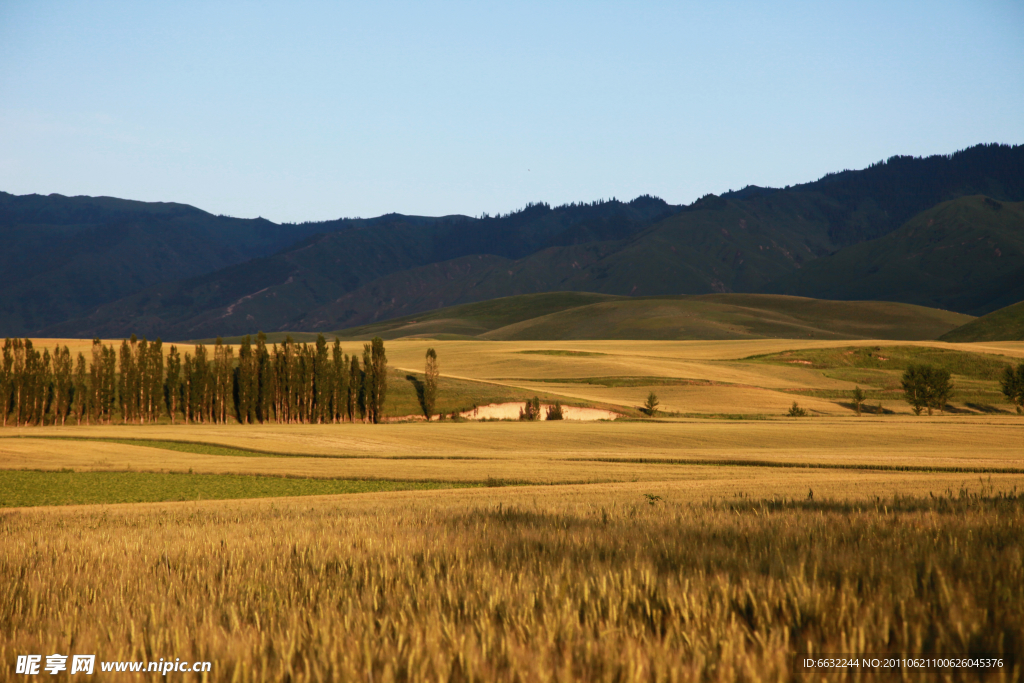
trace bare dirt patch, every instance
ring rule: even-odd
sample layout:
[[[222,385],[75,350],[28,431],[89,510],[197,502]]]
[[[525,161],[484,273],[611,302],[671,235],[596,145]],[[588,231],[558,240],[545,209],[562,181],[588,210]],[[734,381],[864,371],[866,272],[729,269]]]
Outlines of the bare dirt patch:
[[[507,402],[509,403],[491,404],[479,407],[460,413],[463,418],[474,420],[499,419],[518,419],[521,410],[525,409],[525,402]],[[585,421],[612,420],[621,417],[620,413],[608,410],[593,408],[587,408],[562,405],[563,420]],[[545,416],[551,404],[541,404],[541,415]]]

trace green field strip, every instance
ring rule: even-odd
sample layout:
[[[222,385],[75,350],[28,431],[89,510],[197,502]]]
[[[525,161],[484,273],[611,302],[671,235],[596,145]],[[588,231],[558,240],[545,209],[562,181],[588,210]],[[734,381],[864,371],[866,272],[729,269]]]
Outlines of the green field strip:
[[[0,439],[36,439],[43,440],[97,442],[155,448],[180,452],[219,456],[256,457],[339,459],[425,460],[478,460],[483,458],[476,456],[434,456],[430,455],[404,456],[310,454],[268,451],[255,449],[240,449],[206,442],[147,439],[125,439],[98,437],[83,437],[18,435],[0,437]]]
[[[862,464],[802,463],[765,460],[657,458],[582,457],[562,459],[566,462],[592,462],[626,464],[691,465],[730,467],[752,467],[775,468],[879,471],[968,474],[1024,474],[1024,468],[1006,467],[933,466]]]
[[[300,478],[266,475],[139,472],[0,470],[0,508],[72,505],[241,499],[419,490],[431,490],[514,485],[502,480],[474,482]]]

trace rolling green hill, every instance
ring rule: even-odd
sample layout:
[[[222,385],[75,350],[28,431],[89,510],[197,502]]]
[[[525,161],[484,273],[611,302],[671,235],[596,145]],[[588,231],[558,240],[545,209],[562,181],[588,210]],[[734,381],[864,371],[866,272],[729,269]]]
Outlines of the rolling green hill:
[[[999,309],[965,324],[941,336],[939,340],[950,342],[1016,341],[1024,340],[1024,300],[1015,304]]]
[[[981,315],[1024,299],[1024,203],[1000,202],[984,196],[969,196],[946,202],[919,214],[896,231],[878,239],[851,246],[807,266],[766,286],[763,291],[829,299],[887,299]]]
[[[836,302],[775,295],[726,294],[668,297],[618,297],[596,294],[561,292],[510,297],[476,304],[464,305],[335,332],[339,337],[364,339],[379,335],[387,339],[414,336],[450,339],[450,334],[496,340],[621,339],[734,339],[776,337],[792,338],[930,340],[970,320],[970,316],[911,305],[886,302]]]
[[[550,292],[499,298],[481,302],[448,307],[416,315],[393,319],[384,322],[339,330],[333,334],[343,338],[370,338],[377,336],[387,339],[415,336],[435,337],[442,336],[449,338],[453,335],[471,337],[477,337],[494,330],[562,311],[584,307],[599,302],[625,299],[621,297],[590,293],[566,292]]]

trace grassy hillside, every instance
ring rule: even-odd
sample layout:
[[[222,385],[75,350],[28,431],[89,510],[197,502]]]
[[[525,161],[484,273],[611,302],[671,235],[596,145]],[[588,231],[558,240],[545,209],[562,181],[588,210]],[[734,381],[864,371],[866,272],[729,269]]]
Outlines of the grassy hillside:
[[[658,297],[607,301],[556,313],[504,327],[485,334],[482,338],[514,340],[537,339],[736,339],[771,337],[788,338],[850,339],[878,338],[926,340],[934,338],[967,317],[944,311],[888,302],[834,302],[783,296],[738,294],[720,294],[688,297]]]
[[[931,340],[971,319],[962,314],[891,302],[838,302],[774,295],[728,294],[670,297],[619,297],[592,293],[556,292],[508,297],[480,303],[449,307],[428,313],[335,332],[342,338],[368,338],[378,335],[388,339],[410,336],[434,337],[456,335],[495,340],[612,339],[739,339],[773,337],[836,339],[890,339]]]
[[[576,292],[552,292],[499,298],[481,302],[448,307],[416,315],[393,319],[380,323],[344,329],[334,333],[341,338],[370,338],[378,336],[388,339],[410,336],[461,335],[473,337],[496,329],[556,312],[620,298],[608,295]]]
[[[832,299],[867,299],[900,301],[980,315],[1024,299],[1024,203],[1000,202],[984,196],[970,196],[946,202],[918,215],[899,229],[881,238],[852,246],[810,264],[795,273],[767,286],[764,291]]]
[[[988,314],[959,327],[939,337],[940,340],[950,342],[1003,341],[1013,341],[1024,340],[1024,300]]]

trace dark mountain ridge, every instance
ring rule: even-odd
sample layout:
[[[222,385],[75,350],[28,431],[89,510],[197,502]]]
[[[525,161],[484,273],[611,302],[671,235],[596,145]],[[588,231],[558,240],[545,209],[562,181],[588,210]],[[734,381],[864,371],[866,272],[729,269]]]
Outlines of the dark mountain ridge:
[[[839,255],[890,235],[911,218],[941,202],[980,193],[1004,202],[1024,201],[1024,146],[981,145],[955,153],[924,158],[894,157],[862,170],[833,173],[813,182],[782,189],[749,186],[740,191],[706,196],[688,206],[673,206],[655,197],[564,205],[532,204],[506,215],[423,217],[397,214],[292,225],[214,216],[185,205],[132,202],[103,198],[52,198],[0,196],[0,229],[13,238],[10,276],[0,283],[0,325],[3,333],[87,336],[137,333],[176,339],[290,329],[333,330],[457,304],[546,291],[573,291],[636,296],[785,291],[820,298],[827,279],[802,276],[827,260],[841,282],[847,267],[850,290],[828,284],[829,297],[850,300],[861,276]],[[891,292],[876,288],[868,298],[942,302],[927,293],[937,287],[933,278],[917,278]],[[974,314],[999,298],[985,292],[959,297],[956,310]],[[57,269],[14,264],[45,260],[48,247],[59,254]],[[948,291],[965,272],[956,266],[941,273]]]

